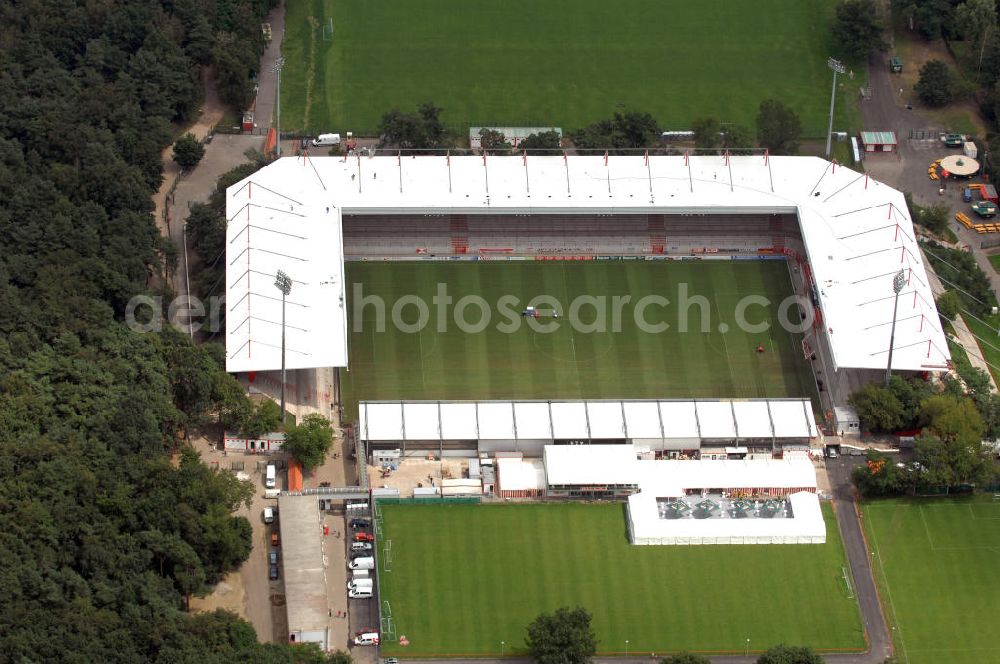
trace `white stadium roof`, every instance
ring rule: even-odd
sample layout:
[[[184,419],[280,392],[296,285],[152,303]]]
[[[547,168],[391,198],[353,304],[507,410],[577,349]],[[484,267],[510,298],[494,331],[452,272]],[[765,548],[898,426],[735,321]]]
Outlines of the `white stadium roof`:
[[[280,295],[273,285],[276,270],[284,270],[294,281],[287,312],[287,364],[289,368],[347,366],[341,214],[426,213],[497,213],[688,214],[795,213],[799,216],[805,249],[812,266],[825,329],[837,368],[885,368],[893,308],[892,275],[903,269],[907,282],[900,294],[893,365],[896,370],[943,369],[949,356],[903,194],[850,169],[813,157],[636,156],[426,157],[282,158],[227,190],[227,370],[234,372],[280,368]]]
[[[737,401],[702,400],[524,401],[433,402],[419,401],[365,402],[359,403],[359,435],[366,441],[488,440],[697,440],[772,439],[806,439],[819,435],[809,399],[760,400]]]

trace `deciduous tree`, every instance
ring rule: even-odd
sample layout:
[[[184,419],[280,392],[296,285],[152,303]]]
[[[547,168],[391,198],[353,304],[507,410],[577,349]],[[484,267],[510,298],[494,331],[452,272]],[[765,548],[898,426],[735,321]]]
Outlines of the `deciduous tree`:
[[[760,144],[774,154],[796,154],[798,147],[798,141],[801,134],[801,122],[797,114],[790,108],[780,101],[773,99],[767,99],[760,104],[757,119],[757,135]]]
[[[184,170],[189,170],[198,164],[203,157],[205,152],[204,146],[192,133],[186,133],[175,141],[173,148],[173,157],[175,162]]]
[[[283,451],[288,453],[301,463],[304,469],[309,470],[322,464],[332,444],[333,438],[333,431],[328,420],[320,415],[314,413],[305,416],[301,423],[288,429],[282,447]]]
[[[530,656],[539,664],[588,664],[596,652],[596,636],[592,627],[590,614],[581,607],[572,609],[563,607],[550,614],[541,614],[528,625],[526,643]]]
[[[823,664],[823,658],[808,647],[802,646],[793,646],[779,645],[771,648],[760,656],[757,660],[757,664]]]
[[[939,60],[929,60],[921,69],[919,79],[915,87],[917,94],[926,106],[935,107],[945,106],[952,101],[954,86],[951,73],[946,64]]]
[[[871,51],[884,48],[885,44],[882,35],[885,27],[878,17],[878,10],[873,0],[846,0],[837,5],[835,22],[832,29],[835,43],[846,59],[856,62],[864,62]]]
[[[692,127],[696,147],[700,149],[710,149],[718,147],[721,142],[721,125],[718,119],[710,116],[696,118],[692,123]]]

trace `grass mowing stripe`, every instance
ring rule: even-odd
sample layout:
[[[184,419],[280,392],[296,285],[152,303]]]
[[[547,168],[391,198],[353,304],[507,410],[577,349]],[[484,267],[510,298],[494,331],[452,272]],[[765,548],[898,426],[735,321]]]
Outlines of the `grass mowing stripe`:
[[[388,319],[394,302],[403,295],[417,295],[429,304],[429,325],[418,335],[396,331],[390,323],[385,332],[374,332],[374,307],[363,309],[360,332],[350,332],[352,367],[343,377],[349,418],[354,415],[358,399],[614,398],[769,397],[816,397],[808,363],[802,358],[798,338],[779,328],[776,305],[791,292],[786,265],[779,261],[729,261],[564,263],[348,263],[348,280],[363,285],[365,295],[380,295],[384,301]],[[631,300],[622,310],[620,332],[572,330],[566,317],[570,303],[581,295],[603,298],[604,326],[613,326],[613,297],[629,295]],[[774,352],[754,353],[757,341],[767,339],[766,335],[743,332],[734,323],[734,313],[741,296],[762,294],[774,304],[758,314],[774,331]],[[481,295],[494,310],[490,325],[483,332],[468,334],[457,328],[452,317],[454,303],[468,295]],[[545,318],[533,322],[559,325],[554,333],[538,333],[516,315],[529,300],[544,293],[556,297],[563,317],[556,321]],[[662,332],[643,331],[635,322],[637,303],[649,296],[666,297],[669,306],[655,303],[643,312],[647,323],[669,322],[670,328]],[[453,301],[443,333],[437,331],[437,313],[432,302],[438,283],[446,284]],[[496,326],[507,322],[495,307],[502,295],[514,296],[519,302],[513,313],[520,328],[507,335]],[[684,303],[678,288],[688,285],[688,298],[707,297],[708,332],[702,332],[702,310],[697,304],[690,306],[686,333],[680,325]],[[408,304],[402,314],[407,323],[416,320],[416,308]],[[724,337],[716,327],[723,320],[731,327]],[[591,321],[593,307],[584,307],[587,323]]]
[[[652,112],[666,128],[688,127],[696,117],[714,115],[724,121],[753,127],[759,102],[766,96],[782,99],[800,114],[807,136],[825,133],[829,74],[824,62],[833,45],[830,26],[836,4],[833,0],[772,0],[766,7],[716,0],[694,3],[663,3],[656,0],[626,0],[611,11],[598,0],[554,0],[550,2],[438,0],[434,3],[394,0],[363,4],[325,0],[296,0],[287,4],[283,52],[287,60],[282,83],[285,126],[318,133],[329,131],[374,133],[382,114],[394,108],[410,109],[429,99],[444,107],[444,120],[462,131],[469,125],[554,125],[570,130],[608,116],[618,105]],[[864,80],[846,81],[837,108],[839,127],[858,113],[851,91]],[[324,41],[321,25],[333,18],[334,38]],[[483,31],[484,24],[508,26],[501,30]]]
[[[959,498],[882,500],[864,505],[864,526],[875,549],[879,585],[897,628],[894,633],[904,660],[914,664],[928,664],[942,661],[940,652],[949,652],[948,663],[971,664],[984,661],[982,652],[1000,650],[1000,637],[992,627],[991,607],[1000,588],[1000,576],[994,571],[1000,538],[1000,531],[993,522],[976,520],[974,511],[994,505],[989,496]]]
[[[845,563],[843,548],[829,505],[823,504],[829,537],[826,545],[632,547],[626,539],[622,504],[547,503],[518,505],[382,505],[384,532],[394,543],[393,571],[381,573],[382,597],[391,603],[398,633],[408,636],[410,647],[384,643],[386,654],[431,655],[496,654],[500,639],[507,643],[507,655],[522,652],[525,625],[539,612],[577,603],[592,611],[601,652],[622,652],[626,638],[633,652],[661,652],[679,649],[742,650],[749,634],[756,650],[782,641],[808,644],[820,649],[862,649],[860,616],[855,602],[847,598],[839,575]]]

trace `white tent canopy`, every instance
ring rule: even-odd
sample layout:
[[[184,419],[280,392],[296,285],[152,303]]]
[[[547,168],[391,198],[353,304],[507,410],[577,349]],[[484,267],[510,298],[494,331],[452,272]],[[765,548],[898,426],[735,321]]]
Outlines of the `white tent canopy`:
[[[360,435],[367,441],[488,440],[655,440],[744,439],[808,439],[818,435],[810,400],[805,399],[728,401],[722,400],[538,401],[426,402],[417,401],[359,403]]]
[[[654,493],[643,492],[629,497],[628,507],[630,538],[633,544],[642,545],[778,544],[821,544],[826,542],[826,527],[817,495],[810,492],[798,492],[788,496],[794,517],[765,519],[761,518],[745,519],[723,518],[699,519],[686,518],[674,519],[659,519],[657,507],[657,497]]]

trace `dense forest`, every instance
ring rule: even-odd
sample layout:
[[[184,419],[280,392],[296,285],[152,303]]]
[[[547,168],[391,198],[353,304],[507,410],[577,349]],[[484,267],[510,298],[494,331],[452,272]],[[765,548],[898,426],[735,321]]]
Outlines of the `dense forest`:
[[[163,259],[170,249],[155,228],[150,195],[161,185],[161,153],[199,106],[201,71],[210,66],[223,98],[239,107],[252,88],[252,75],[263,49],[260,22],[273,0],[1,0],[0,5],[0,561],[0,662],[299,662],[324,660],[316,650],[259,644],[251,626],[228,612],[194,616],[185,612],[187,598],[204,591],[248,556],[251,524],[232,513],[252,491],[228,473],[212,471],[182,445],[183,431],[208,421],[247,413],[249,405],[239,385],[222,368],[220,348],[194,345],[172,329],[142,335],[127,328],[122,319],[129,299],[162,283]]]

